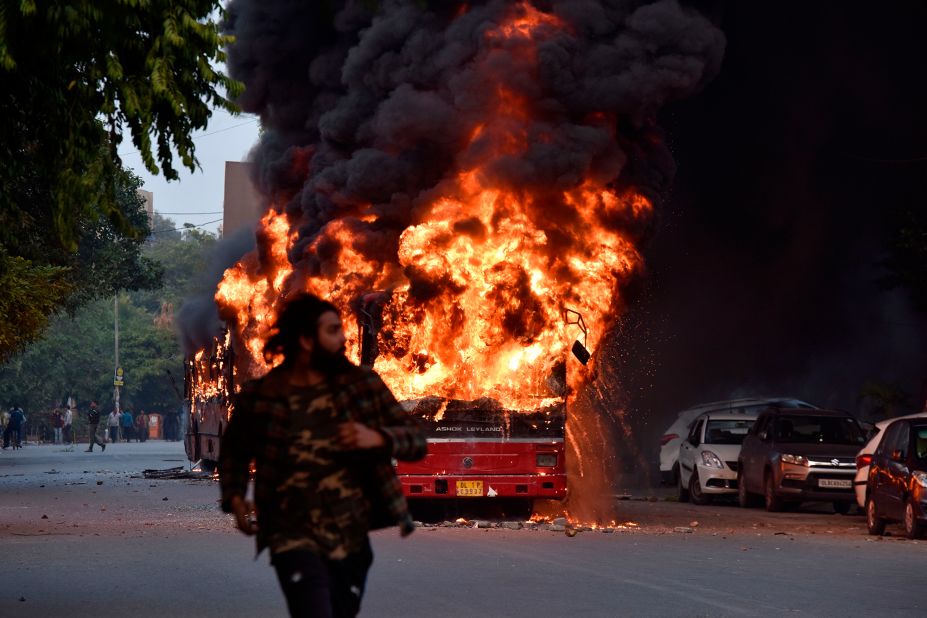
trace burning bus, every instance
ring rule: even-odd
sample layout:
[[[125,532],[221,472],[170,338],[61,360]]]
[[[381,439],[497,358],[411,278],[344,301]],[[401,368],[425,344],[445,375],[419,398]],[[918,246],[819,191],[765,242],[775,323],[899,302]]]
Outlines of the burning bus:
[[[699,90],[717,71],[724,45],[724,35],[700,13],[680,3],[515,2],[383,3],[334,2],[322,17],[316,3],[272,3],[232,0],[226,24],[235,39],[227,54],[230,74],[247,86],[239,102],[243,110],[260,116],[263,132],[249,156],[264,215],[256,227],[256,247],[228,268],[210,295],[230,333],[195,353],[187,368],[213,377],[191,376],[190,457],[214,458],[234,385],[271,369],[261,354],[283,297],[306,290],[334,303],[342,313],[351,360],[371,364],[394,394],[429,426],[432,455],[423,463],[399,468],[409,496],[564,496],[564,438],[577,479],[606,478],[594,471],[611,460],[603,412],[578,405],[584,393],[619,387],[596,382],[596,351],[626,305],[628,284],[643,271],[640,245],[652,229],[654,200],[667,189],[675,167],[656,120],[661,105]],[[363,360],[365,319],[376,354]],[[365,297],[383,289],[372,311]],[[212,387],[221,374],[225,391]]]
[[[230,333],[228,329],[224,329],[213,338],[210,345],[195,353],[188,355],[185,360],[184,383],[184,398],[189,412],[184,433],[184,445],[188,459],[207,470],[214,470],[218,461],[220,439],[231,416],[232,406],[231,398],[235,391],[234,346],[230,345]]]
[[[488,497],[521,501],[530,511],[534,499],[563,500],[567,491],[565,456],[566,402],[566,362],[554,360],[522,396],[522,409],[510,409],[492,397],[464,400],[433,396],[401,401],[402,405],[425,427],[429,445],[428,456],[419,462],[397,462],[397,471],[405,495],[411,499],[467,499]],[[208,469],[214,468],[218,459],[220,439],[234,410],[232,404],[237,375],[230,331],[226,328],[207,348],[189,356],[186,362],[185,393],[190,409],[185,445],[188,458]],[[382,292],[363,296],[358,314],[361,364],[374,367],[379,350],[378,335],[382,325],[382,310],[390,296]],[[581,363],[586,363],[590,356],[583,344],[576,340],[571,351]],[[581,315],[573,323],[585,330]]]

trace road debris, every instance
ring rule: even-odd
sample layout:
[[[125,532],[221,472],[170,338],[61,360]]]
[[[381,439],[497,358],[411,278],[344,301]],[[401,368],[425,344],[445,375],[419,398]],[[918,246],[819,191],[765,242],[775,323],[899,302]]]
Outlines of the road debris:
[[[212,479],[213,475],[209,472],[193,470],[188,470],[181,466],[172,468],[162,469],[147,469],[143,471],[143,478],[150,479],[168,480],[175,479]]]

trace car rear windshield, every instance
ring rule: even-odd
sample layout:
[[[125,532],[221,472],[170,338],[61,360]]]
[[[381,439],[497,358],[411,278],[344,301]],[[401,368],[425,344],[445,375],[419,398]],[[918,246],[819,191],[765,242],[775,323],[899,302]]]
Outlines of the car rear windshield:
[[[785,415],[778,418],[776,425],[776,438],[778,442],[795,443],[818,443],[856,445],[861,445],[865,443],[865,435],[858,423],[850,417],[811,416]]]
[[[741,444],[752,426],[755,420],[749,420],[709,420],[705,433],[705,443],[710,444],[727,444],[734,445]]]

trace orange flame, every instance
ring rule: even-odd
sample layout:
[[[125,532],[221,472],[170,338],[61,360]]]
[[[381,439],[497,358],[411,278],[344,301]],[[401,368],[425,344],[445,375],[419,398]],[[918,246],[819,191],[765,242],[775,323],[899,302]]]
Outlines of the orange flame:
[[[593,352],[613,317],[623,283],[642,265],[632,240],[605,222],[647,220],[652,206],[645,197],[629,191],[619,192],[593,179],[564,181],[564,188],[554,193],[507,186],[491,173],[492,165],[504,160],[517,160],[534,140],[550,140],[550,136],[534,134],[530,103],[493,68],[493,55],[500,50],[517,57],[526,71],[537,71],[536,44],[564,26],[559,19],[527,4],[513,5],[511,21],[485,34],[487,45],[476,62],[486,70],[487,91],[493,93],[495,109],[471,128],[469,142],[459,158],[458,172],[431,191],[436,197],[419,209],[420,215],[399,237],[395,261],[385,263],[366,257],[359,232],[377,224],[378,216],[373,209],[362,209],[325,225],[306,251],[318,254],[325,247],[338,246],[337,268],[306,278],[295,273],[286,256],[297,236],[284,215],[271,210],[261,221],[261,233],[267,241],[263,259],[252,253],[226,272],[215,297],[225,317],[233,322],[249,356],[248,374],[256,377],[270,368],[261,355],[283,291],[308,289],[342,307],[351,357],[359,359],[357,322],[349,308],[365,292],[387,289],[391,294],[384,308],[375,368],[400,400],[431,396],[469,400],[489,395],[511,410],[535,409],[559,397],[546,384],[555,367],[566,358],[573,342],[581,333],[564,321],[567,310],[579,312],[590,329],[586,347]],[[594,115],[597,124],[611,122],[608,112]]]

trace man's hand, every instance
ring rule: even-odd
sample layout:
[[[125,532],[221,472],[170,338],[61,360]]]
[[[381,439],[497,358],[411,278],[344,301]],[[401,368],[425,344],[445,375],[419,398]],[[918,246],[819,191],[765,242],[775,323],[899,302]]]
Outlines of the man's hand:
[[[247,535],[254,535],[258,530],[255,518],[255,511],[253,503],[245,500],[240,496],[234,496],[231,500],[231,507],[236,519],[236,525],[241,532]]]
[[[383,435],[379,432],[357,422],[348,422],[339,425],[337,440],[341,447],[347,450],[352,450],[378,448],[385,445],[385,441]]]

